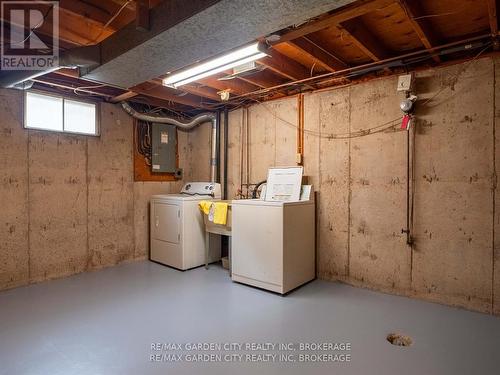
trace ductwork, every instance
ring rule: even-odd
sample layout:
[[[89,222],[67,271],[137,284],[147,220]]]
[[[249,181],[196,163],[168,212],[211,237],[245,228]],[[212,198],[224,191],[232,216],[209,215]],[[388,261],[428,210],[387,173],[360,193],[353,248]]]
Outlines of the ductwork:
[[[203,113],[196,116],[190,120],[180,120],[165,116],[141,113],[132,108],[126,101],[121,103],[123,109],[131,116],[140,121],[153,122],[167,124],[175,126],[180,129],[188,131],[203,123],[210,121],[211,123],[211,146],[210,169],[210,181],[215,183],[218,162],[217,161],[217,145],[216,145],[218,137],[217,115],[214,113]]]
[[[85,79],[123,88],[129,88],[164,74],[215,56],[254,41],[259,38],[292,25],[296,25],[318,15],[348,4],[355,0],[231,0],[171,0],[161,2],[150,10],[150,30],[138,30],[133,22],[113,34],[97,45],[76,48],[61,53],[58,67],[45,70],[29,71],[0,71],[0,87],[26,88],[24,82],[60,68],[81,67],[81,76]]]
[[[212,121],[211,122],[216,121],[216,115],[213,113],[204,113],[197,116],[190,120],[180,120],[168,117],[158,115],[141,113],[132,108],[127,102],[121,102],[122,108],[131,116],[141,121],[161,123],[173,125],[183,130],[190,130],[195,127],[204,122]]]
[[[93,46],[88,46],[71,49],[62,53],[59,57],[58,62],[56,66],[43,70],[26,70],[0,71],[0,86],[6,88],[16,88],[25,89],[31,87],[30,82],[25,82],[40,76],[57,70],[61,68],[79,68],[82,74],[86,74],[86,73],[100,64],[100,45],[91,45]]]
[[[122,88],[129,88],[165,74],[230,51],[252,42],[260,38],[292,25],[297,25],[317,16],[354,2],[353,0],[173,0],[161,2],[150,10],[150,29],[146,31],[138,31],[134,23],[129,24],[101,42],[101,64],[82,77],[93,81],[109,83]]]

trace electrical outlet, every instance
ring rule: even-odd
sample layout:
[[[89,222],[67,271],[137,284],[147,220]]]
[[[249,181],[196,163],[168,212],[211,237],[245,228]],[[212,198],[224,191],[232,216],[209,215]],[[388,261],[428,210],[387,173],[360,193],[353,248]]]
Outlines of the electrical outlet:
[[[402,75],[398,77],[398,84],[397,91],[410,91],[411,89],[412,82],[413,78],[413,76],[412,74],[408,74],[406,75]]]

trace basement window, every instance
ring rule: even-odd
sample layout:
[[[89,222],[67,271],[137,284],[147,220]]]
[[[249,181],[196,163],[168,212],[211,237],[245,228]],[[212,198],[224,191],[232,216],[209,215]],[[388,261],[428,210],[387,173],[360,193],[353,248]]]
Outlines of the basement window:
[[[24,127],[28,129],[34,129],[88,135],[98,135],[98,111],[97,104],[78,100],[70,99],[61,96],[30,91],[26,92],[24,104]]]

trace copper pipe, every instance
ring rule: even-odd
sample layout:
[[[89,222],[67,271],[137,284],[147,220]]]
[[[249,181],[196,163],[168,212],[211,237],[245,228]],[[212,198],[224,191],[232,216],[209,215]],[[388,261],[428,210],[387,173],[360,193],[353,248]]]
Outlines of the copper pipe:
[[[298,165],[302,165],[303,161],[304,151],[304,95],[300,93],[297,97],[297,114],[298,118],[297,135],[297,148],[296,152],[297,156],[297,160],[296,161]]]

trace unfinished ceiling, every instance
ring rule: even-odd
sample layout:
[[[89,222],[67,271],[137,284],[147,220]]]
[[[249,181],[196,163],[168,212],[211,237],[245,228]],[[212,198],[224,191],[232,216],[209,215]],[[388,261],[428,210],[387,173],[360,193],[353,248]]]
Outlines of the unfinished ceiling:
[[[364,75],[378,75],[389,74],[424,65],[436,65],[490,51],[495,47],[498,30],[495,0],[359,0],[348,5],[349,1],[288,1],[288,7],[269,15],[270,10],[266,8],[254,13],[264,17],[264,24],[249,23],[238,36],[238,22],[232,22],[237,7],[225,7],[226,1],[197,1],[190,4],[190,9],[174,13],[179,3],[173,0],[151,0],[148,6],[152,8],[150,21],[154,21],[155,9],[171,9],[170,20],[159,25],[153,22],[143,38],[147,42],[135,41],[136,48],[119,50],[125,45],[117,45],[120,35],[128,35],[140,25],[145,1],[133,1],[61,0],[60,31],[61,46],[65,49],[94,44],[104,41],[104,64],[82,79],[77,72],[67,69],[51,73],[36,79],[37,87],[75,91],[80,94],[98,96],[112,102],[130,100],[189,113],[217,108],[223,104],[218,93],[227,89],[230,93],[229,104],[236,106],[248,100],[267,100],[327,86],[347,83]],[[133,71],[128,65],[123,79],[112,75],[117,63],[128,64],[151,43],[155,44],[160,35],[168,36],[168,42],[179,43],[164,26],[179,27],[189,25],[208,13],[216,25],[215,13],[227,12],[231,17],[221,17],[231,31],[228,36],[221,28],[214,40],[221,44],[221,50],[205,50],[193,41],[186,42],[174,55],[179,55],[183,49],[182,60],[174,59],[164,69],[164,74],[170,68],[182,68],[180,60],[189,65],[204,56],[210,57],[231,48],[230,38],[240,44],[256,38],[270,44],[269,56],[257,61],[259,68],[249,74],[226,79],[232,72],[228,71],[181,87],[177,90],[162,86],[159,68],[164,59],[153,50],[148,62],[135,62]],[[269,25],[278,25],[280,16],[286,18],[288,27],[273,30]],[[289,5],[294,5],[297,14],[309,20],[299,24]],[[151,72],[155,72],[154,77],[144,78]],[[105,85],[102,81],[122,84]],[[267,38],[271,33],[280,37]],[[310,13],[322,9],[322,14]],[[176,13],[180,18],[176,20],[172,18]],[[309,13],[303,12],[309,5]],[[118,46],[110,50],[112,43]],[[335,9],[325,13],[324,9]]]

